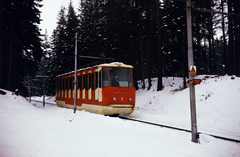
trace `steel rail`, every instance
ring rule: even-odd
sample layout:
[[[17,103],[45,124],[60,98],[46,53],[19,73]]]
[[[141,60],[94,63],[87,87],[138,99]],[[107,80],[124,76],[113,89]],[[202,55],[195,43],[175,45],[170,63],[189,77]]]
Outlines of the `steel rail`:
[[[120,116],[118,117],[125,120],[129,120],[141,123],[143,123],[147,124],[161,127],[166,128],[168,128],[174,130],[183,131],[191,133],[191,130],[181,128],[168,125],[161,124],[157,123],[150,122],[136,119],[134,119],[127,117]],[[200,134],[204,134],[207,135],[220,139],[233,142],[240,143],[240,140],[230,138],[226,137],[224,137],[220,136],[207,133],[200,132],[196,133],[198,134],[198,138]]]
[[[30,104],[32,102],[44,103],[42,102],[44,101],[35,100],[31,100]],[[56,105],[55,103],[45,102],[45,104]]]

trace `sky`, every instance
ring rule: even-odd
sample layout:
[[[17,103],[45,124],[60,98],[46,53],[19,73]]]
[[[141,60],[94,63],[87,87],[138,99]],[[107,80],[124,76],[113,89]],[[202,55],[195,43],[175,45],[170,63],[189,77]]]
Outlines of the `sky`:
[[[44,5],[40,8],[41,14],[41,18],[42,20],[39,26],[40,29],[42,34],[45,34],[45,30],[47,30],[48,37],[49,36],[51,36],[54,29],[56,28],[57,24],[57,16],[60,10],[61,6],[63,6],[67,8],[69,4],[70,0],[44,0],[40,3]],[[80,0],[72,0],[73,5],[76,12],[77,7],[78,8]]]

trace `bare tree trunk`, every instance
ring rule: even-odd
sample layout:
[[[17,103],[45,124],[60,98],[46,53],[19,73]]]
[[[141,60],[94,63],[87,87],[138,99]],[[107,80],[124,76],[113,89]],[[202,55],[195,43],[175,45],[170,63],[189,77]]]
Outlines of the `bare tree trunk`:
[[[205,69],[204,73],[208,73],[209,72],[208,68],[208,64],[207,53],[206,54],[207,50],[206,41],[206,37],[205,37],[204,38],[204,45],[203,58],[204,62],[205,60],[204,65],[204,71]],[[205,35],[204,33],[204,37]]]
[[[227,64],[226,57],[227,59],[227,50],[226,43],[225,28],[224,16],[222,13],[222,27],[223,41],[223,61],[225,72],[226,74],[227,72],[226,66],[227,67],[228,67]],[[225,0],[221,0],[221,4],[222,12],[224,12],[224,8],[223,1]]]
[[[228,16],[228,24],[229,40],[229,47],[228,62],[228,73],[229,75],[233,75],[233,37],[232,22],[232,17],[230,16]],[[228,0],[228,13],[232,13],[232,5],[231,0]]]
[[[12,90],[12,78],[13,66],[13,62],[14,48],[14,39],[13,30],[11,33],[10,41],[11,39],[10,44],[10,49],[9,53],[10,52],[9,58],[9,62],[8,77],[8,84],[7,88],[8,90]]]
[[[234,37],[235,35],[235,44],[234,43],[235,47],[235,58],[234,56],[235,60],[235,64],[234,68],[235,66],[234,71],[235,69],[234,74],[238,76],[239,76],[240,73],[239,68],[240,70],[239,65],[239,58],[240,60],[239,56],[239,52],[240,54],[239,49],[239,45],[237,44],[236,43],[239,43],[240,42],[239,38],[239,34],[238,36],[239,32],[240,34],[239,29],[235,28],[238,26],[235,26]]]
[[[0,26],[0,31],[1,29],[0,34],[0,88],[3,88],[3,75],[4,77],[3,72],[3,33],[4,35],[3,30],[2,32],[4,25],[3,27],[3,23],[1,23]],[[3,15],[3,6],[2,8],[3,4],[3,1],[0,1],[0,20],[3,21],[4,21],[3,18],[4,18]]]
[[[213,74],[212,63],[212,39],[211,41],[212,37],[211,39],[212,34],[211,36],[212,32],[212,16],[213,15],[209,14],[208,19],[208,30],[209,34],[208,35],[209,49],[209,62],[210,74]]]
[[[142,81],[142,88],[145,89],[145,84],[144,69],[144,61],[143,56],[144,58],[143,53],[143,45],[141,44],[143,44],[142,40],[141,27],[139,32],[140,40],[140,46],[141,60],[141,73],[142,79],[141,77]]]
[[[148,30],[149,32],[147,34],[147,55],[146,53],[147,58],[146,56],[147,62],[146,60],[147,71],[148,85],[149,83],[148,88],[149,91],[152,85],[151,80],[152,67],[151,69],[152,66],[151,61],[151,56],[152,52],[151,52],[152,50],[151,45],[152,35],[151,37],[152,25],[151,19],[152,15],[151,17],[152,14],[151,5],[149,5],[148,8],[147,18],[148,22],[149,25],[147,26],[149,27]]]
[[[234,60],[233,73],[238,76],[240,76],[240,66],[239,62],[240,58],[240,44],[239,46],[240,40],[240,29],[239,27],[240,23],[239,18],[237,18],[233,17],[234,31],[232,32],[234,32],[233,36],[234,40],[233,42],[234,48]],[[232,4],[234,12],[234,13],[239,14],[240,12],[240,7],[239,9],[240,1],[238,0],[232,0]]]
[[[149,40],[148,42],[148,47],[147,45],[148,48],[146,56],[148,56],[146,58],[147,62],[146,60],[147,71],[148,85],[148,89],[149,91],[152,85],[151,82],[151,69],[152,71],[151,66],[151,58],[150,60],[151,56],[150,58],[151,54],[151,50],[150,45],[151,44]]]
[[[197,66],[198,75],[200,72],[201,63],[200,65],[201,62],[201,54],[202,56],[201,49],[201,44],[200,33],[197,33],[197,64],[196,62]],[[197,25],[197,30],[200,30],[200,27],[198,22]],[[182,52],[183,54],[183,49]]]
[[[184,52],[184,48],[182,46],[182,55],[181,59],[182,57],[181,67],[182,71],[183,83],[183,88],[186,88],[187,87],[186,83],[186,79],[184,66],[185,62]]]
[[[10,50],[9,62],[8,77],[8,82],[7,89],[11,90],[11,91],[15,90],[16,86],[17,70],[17,58],[16,54],[17,55],[15,51],[17,50],[15,49],[19,49],[15,47],[15,43],[14,32],[11,33]]]
[[[213,24],[211,21],[211,34],[212,48],[212,62],[213,66],[212,64],[213,68],[213,74],[216,74],[216,65],[215,61],[216,59],[215,54],[215,50],[214,46],[215,48],[214,41],[213,28]]]
[[[156,0],[156,13],[157,17],[156,18],[157,24],[157,28],[158,34],[157,32],[158,38],[158,61],[159,59],[158,66],[158,82],[157,91],[163,90],[161,89],[163,88],[162,81],[162,53],[161,44],[162,46],[161,39],[161,34],[160,19],[159,1],[160,0]]]
[[[3,45],[2,38],[2,34],[0,34],[0,88],[3,88],[3,79],[2,79],[4,75],[3,74]]]
[[[133,72],[134,78],[133,76],[134,80],[134,83],[136,87],[136,91],[137,90],[139,89],[137,79],[138,81],[138,70],[136,69],[139,69],[138,66],[137,62],[138,58],[137,59],[138,54],[136,50],[135,52],[135,56],[137,56],[132,59],[134,59],[133,62],[134,69]]]

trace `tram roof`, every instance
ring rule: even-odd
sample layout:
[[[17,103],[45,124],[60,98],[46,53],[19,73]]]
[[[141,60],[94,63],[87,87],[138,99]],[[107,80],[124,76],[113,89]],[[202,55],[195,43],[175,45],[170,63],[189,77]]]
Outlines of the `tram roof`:
[[[82,68],[77,70],[77,72],[88,70],[99,67],[118,67],[129,68],[133,68],[133,66],[124,64],[125,63],[119,62],[113,62],[111,63],[104,63],[99,65],[95,65],[91,67]],[[65,73],[55,76],[58,77],[74,73],[74,71],[72,71],[70,72]]]
[[[113,62],[111,63],[107,63],[101,64],[97,67],[104,67],[102,66],[113,67],[117,67],[130,68],[134,68],[130,65],[127,65],[121,62]]]

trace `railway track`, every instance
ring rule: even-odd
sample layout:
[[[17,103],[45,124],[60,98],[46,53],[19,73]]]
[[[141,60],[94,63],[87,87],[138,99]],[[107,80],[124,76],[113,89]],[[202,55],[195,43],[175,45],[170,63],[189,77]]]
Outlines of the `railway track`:
[[[135,119],[134,119],[127,117],[123,116],[119,116],[119,118],[127,120],[136,121],[134,122],[144,123],[150,125],[158,126],[160,127],[167,128],[175,130],[188,132],[191,133],[191,130],[181,128],[168,125],[159,124],[146,121]],[[207,133],[199,132],[198,133],[198,137],[201,134],[207,135],[220,139],[233,142],[240,143],[240,140],[230,138],[226,137],[224,137],[220,136]]]

